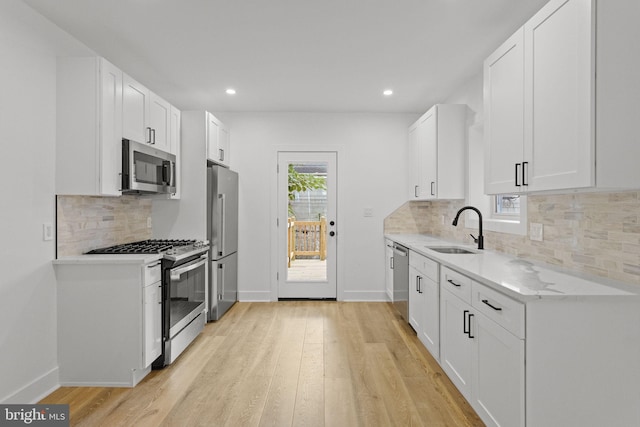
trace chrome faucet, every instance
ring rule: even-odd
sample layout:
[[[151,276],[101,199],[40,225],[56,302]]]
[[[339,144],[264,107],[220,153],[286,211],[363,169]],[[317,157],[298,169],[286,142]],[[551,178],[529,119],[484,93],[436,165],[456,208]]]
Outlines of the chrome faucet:
[[[483,240],[483,224],[482,215],[480,211],[476,208],[472,206],[465,206],[458,211],[452,223],[453,226],[457,226],[458,221],[460,214],[464,211],[469,209],[474,211],[478,214],[479,218],[479,234],[477,238],[471,234],[470,235],[474,240],[474,242],[478,244],[478,249],[484,249]]]

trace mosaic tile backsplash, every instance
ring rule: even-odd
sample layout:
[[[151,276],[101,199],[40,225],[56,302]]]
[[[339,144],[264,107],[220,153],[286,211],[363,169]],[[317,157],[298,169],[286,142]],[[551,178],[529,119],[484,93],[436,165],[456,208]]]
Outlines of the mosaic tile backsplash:
[[[558,195],[528,195],[528,222],[541,223],[545,229],[543,242],[532,241],[526,236],[485,231],[484,248],[515,256],[536,260],[578,271],[640,285],[640,191],[635,191],[609,193],[581,193]],[[407,202],[384,220],[384,232],[388,234],[399,233],[425,233],[473,245],[470,233],[477,234],[474,230],[464,228],[462,218],[457,228],[450,225],[456,213],[464,204],[463,200],[443,201]],[[441,215],[445,215],[445,225],[441,224]]]
[[[96,248],[142,240],[151,239],[152,229],[147,227],[147,218],[151,217],[152,203],[151,199],[134,196],[108,197],[86,196],[57,196],[57,253],[58,257],[79,255]]]

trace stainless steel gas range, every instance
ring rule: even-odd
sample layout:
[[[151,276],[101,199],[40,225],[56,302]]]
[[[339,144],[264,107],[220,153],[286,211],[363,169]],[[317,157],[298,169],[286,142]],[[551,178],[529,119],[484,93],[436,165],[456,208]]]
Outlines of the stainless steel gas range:
[[[206,322],[208,293],[208,255],[209,245],[207,241],[185,240],[146,240],[93,250],[88,254],[162,254],[162,325],[163,347],[162,354],[153,362],[152,367],[157,370],[172,363],[203,329]]]

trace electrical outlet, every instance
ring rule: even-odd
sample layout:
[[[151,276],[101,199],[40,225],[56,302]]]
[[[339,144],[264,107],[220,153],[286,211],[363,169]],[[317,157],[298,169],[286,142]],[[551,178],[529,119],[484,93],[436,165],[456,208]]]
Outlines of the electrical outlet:
[[[149,217],[147,219],[147,228],[152,228],[152,219],[153,218]]]
[[[363,216],[366,217],[373,217],[373,208],[371,207],[365,207],[363,210]]]
[[[529,232],[530,236],[530,240],[535,241],[543,241],[543,224],[539,223],[530,223],[530,230]]]
[[[45,241],[49,241],[53,240],[53,228],[52,223],[46,222],[44,223],[43,224],[43,240]]]
[[[444,225],[445,223],[445,216],[443,215],[441,215],[441,224]]]

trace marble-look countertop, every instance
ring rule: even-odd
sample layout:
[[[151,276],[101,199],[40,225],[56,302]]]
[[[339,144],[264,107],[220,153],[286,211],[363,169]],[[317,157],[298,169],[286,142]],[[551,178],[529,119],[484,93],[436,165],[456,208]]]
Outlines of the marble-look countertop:
[[[163,254],[84,254],[82,255],[62,257],[52,261],[54,265],[87,264],[147,264],[159,260],[163,257]]]
[[[589,297],[640,297],[640,287],[612,280],[565,270],[558,267],[535,262],[487,250],[478,250],[476,246],[461,244],[422,234],[387,234],[385,238],[402,245],[435,261],[513,298],[523,302],[544,298]],[[427,246],[450,246],[461,247],[473,251],[473,254],[443,254],[430,249]]]

